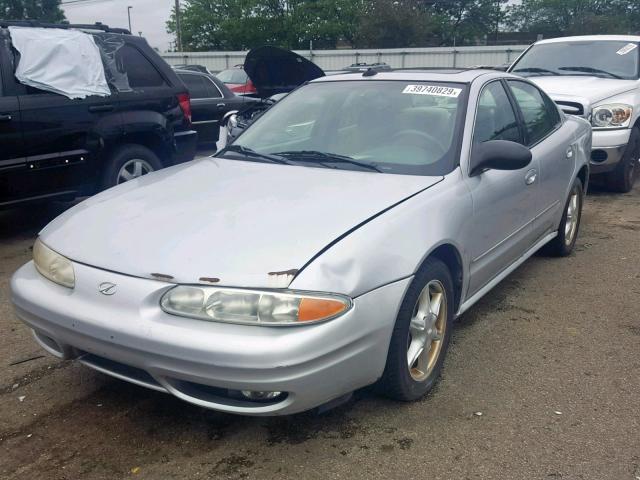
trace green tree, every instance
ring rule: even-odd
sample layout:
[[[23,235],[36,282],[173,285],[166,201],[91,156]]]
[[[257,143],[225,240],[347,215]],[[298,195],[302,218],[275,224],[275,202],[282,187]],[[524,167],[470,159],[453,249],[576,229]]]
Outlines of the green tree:
[[[439,30],[440,18],[425,7],[424,2],[417,0],[374,0],[367,3],[359,19],[356,40],[357,47],[371,48],[418,47],[431,43]]]
[[[365,4],[363,0],[185,0],[181,10],[181,21],[183,50],[239,50],[265,44],[273,44],[289,48],[307,48],[311,40],[317,48],[333,48],[339,40],[345,39],[350,42],[355,38],[358,8]],[[166,26],[169,32],[176,35],[175,10]]]
[[[441,19],[441,43],[448,45],[462,45],[466,44],[475,45],[495,36],[505,19],[506,12],[503,7],[508,0],[431,0],[431,4]]]
[[[7,20],[26,20],[24,19],[36,20],[44,22],[59,23],[66,21],[65,15],[61,8],[61,4],[60,0],[0,0],[0,18]]]
[[[640,28],[640,2],[636,0],[523,0],[521,4],[513,6],[508,9],[508,23],[513,29],[542,34],[546,36],[597,34],[623,34],[637,32]]]

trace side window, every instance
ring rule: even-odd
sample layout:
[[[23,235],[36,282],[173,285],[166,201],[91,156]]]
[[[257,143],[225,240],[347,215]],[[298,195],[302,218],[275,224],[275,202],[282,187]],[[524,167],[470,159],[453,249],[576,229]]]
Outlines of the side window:
[[[557,109],[550,99],[534,86],[526,82],[508,80],[508,83],[519,107],[522,113],[526,131],[528,138],[528,145],[530,146],[538,142],[552,132],[561,120]]]
[[[510,101],[504,88],[501,82],[495,81],[486,86],[481,93],[478,103],[477,112],[474,129],[473,143],[476,144],[485,142],[491,140],[507,140],[522,143],[521,136],[516,116]]]
[[[208,98],[221,98],[222,96],[220,91],[213,81],[210,78],[202,77],[202,79],[205,85],[207,90],[207,94]]]
[[[123,66],[128,76],[129,84],[132,89],[150,87],[156,87],[166,85],[165,81],[150,61],[139,51],[134,47],[130,45],[124,45],[118,52],[119,60]]]
[[[189,91],[190,95],[192,99],[198,99],[207,98],[209,95],[203,78],[197,75],[185,74],[181,74],[180,77],[183,81]]]

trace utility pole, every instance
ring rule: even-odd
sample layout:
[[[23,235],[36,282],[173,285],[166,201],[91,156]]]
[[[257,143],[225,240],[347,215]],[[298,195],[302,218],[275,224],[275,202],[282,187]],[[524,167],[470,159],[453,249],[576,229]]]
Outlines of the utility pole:
[[[175,8],[176,30],[176,50],[180,53],[182,50],[182,37],[180,15],[180,0],[175,0]]]
[[[129,28],[129,32],[132,33],[131,15],[131,9],[133,8],[132,6],[128,6],[127,8],[128,20]]]

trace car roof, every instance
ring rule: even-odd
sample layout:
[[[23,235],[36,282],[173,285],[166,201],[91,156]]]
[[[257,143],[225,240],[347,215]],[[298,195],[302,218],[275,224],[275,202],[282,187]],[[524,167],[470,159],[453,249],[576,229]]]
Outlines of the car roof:
[[[538,44],[561,43],[568,42],[593,41],[613,41],[636,42],[640,42],[640,36],[628,35],[587,35],[583,36],[579,36],[561,37],[542,40],[535,43]]]
[[[414,81],[452,82],[461,83],[470,83],[482,76],[492,74],[507,77],[521,78],[506,73],[487,69],[402,69],[390,71],[376,71],[374,76],[363,72],[346,73],[327,76],[314,80],[313,83],[352,80],[381,80]]]

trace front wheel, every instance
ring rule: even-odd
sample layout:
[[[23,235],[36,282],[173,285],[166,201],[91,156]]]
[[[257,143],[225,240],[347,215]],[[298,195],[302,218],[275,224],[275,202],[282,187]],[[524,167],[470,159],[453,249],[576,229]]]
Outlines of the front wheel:
[[[606,181],[608,187],[615,192],[626,193],[631,191],[640,172],[640,127],[636,126],[632,130],[629,142],[622,158],[615,170],[607,174]]]
[[[561,257],[567,256],[571,254],[575,246],[578,235],[581,219],[584,197],[584,192],[582,182],[579,178],[576,178],[573,185],[566,203],[564,212],[559,227],[557,236],[544,247],[543,252],[549,255]]]
[[[422,397],[432,389],[439,377],[451,336],[454,313],[454,289],[450,271],[444,263],[437,259],[428,259],[416,275],[405,296],[398,315],[390,343],[386,366],[382,377],[377,386],[379,392],[391,398],[402,401],[413,401]]]

